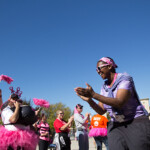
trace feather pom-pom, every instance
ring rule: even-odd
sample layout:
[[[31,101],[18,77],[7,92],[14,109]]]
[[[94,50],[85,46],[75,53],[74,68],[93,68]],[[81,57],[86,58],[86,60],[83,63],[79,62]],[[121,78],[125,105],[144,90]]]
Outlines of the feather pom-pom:
[[[6,75],[2,75],[4,74],[0,75],[0,81],[4,80],[5,81],[9,84],[14,80],[10,77]]]
[[[33,98],[34,104],[37,105],[38,105],[42,107],[48,108],[50,106],[49,102],[43,99],[41,99]]]

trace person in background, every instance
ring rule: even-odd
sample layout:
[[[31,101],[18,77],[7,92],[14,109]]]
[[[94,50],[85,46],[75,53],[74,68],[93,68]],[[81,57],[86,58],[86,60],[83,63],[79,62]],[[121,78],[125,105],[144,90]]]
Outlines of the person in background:
[[[79,104],[77,104],[74,111],[74,119],[76,127],[76,135],[78,142],[79,146],[79,150],[88,150],[89,148],[89,143],[87,130],[88,126],[89,115],[91,114],[87,113],[86,112],[85,118],[81,113],[83,110],[83,106]]]
[[[62,110],[59,110],[56,112],[57,116],[56,120],[55,120],[53,125],[54,125],[55,130],[56,134],[55,132],[54,143],[55,143],[57,148],[55,149],[60,150],[71,150],[71,143],[70,138],[68,134],[69,132],[69,128],[71,127],[71,123],[72,123],[74,118],[72,115],[69,119],[67,123],[64,119],[63,121],[64,113]]]
[[[1,110],[2,111],[1,114],[3,124],[4,125],[0,127],[0,149],[3,150],[35,150],[36,147],[38,143],[38,137],[35,133],[35,132],[31,130],[30,126],[37,121],[36,113],[37,114],[39,113],[34,111],[33,111],[31,107],[30,106],[22,105],[22,101],[23,102],[20,98],[16,93],[12,93],[8,100],[2,105]]]
[[[97,63],[96,69],[98,74],[102,77],[105,81],[101,89],[100,94],[96,93],[88,83],[86,88],[79,87],[75,88],[75,91],[78,96],[85,101],[99,114],[103,115],[107,110],[112,120],[108,124],[108,129],[107,127],[108,133],[107,132],[109,148],[111,150],[150,150],[150,121],[148,117],[148,113],[145,109],[141,103],[135,88],[134,82],[131,76],[126,73],[116,73],[117,66],[112,58],[108,57],[102,57]],[[99,104],[95,103],[93,99],[99,101]]]
[[[104,116],[97,114],[93,116],[91,120],[91,124],[89,133],[89,137],[93,137],[94,138],[97,145],[97,150],[102,150],[102,143],[104,143],[106,147],[107,150],[109,150],[108,146],[107,131],[107,125],[108,119]]]
[[[45,114],[43,113],[41,117],[41,121],[39,122],[37,122],[39,123],[35,125],[39,134],[39,150],[47,150],[50,143],[50,136],[51,138],[50,132],[50,128],[48,123],[47,122],[47,118]]]

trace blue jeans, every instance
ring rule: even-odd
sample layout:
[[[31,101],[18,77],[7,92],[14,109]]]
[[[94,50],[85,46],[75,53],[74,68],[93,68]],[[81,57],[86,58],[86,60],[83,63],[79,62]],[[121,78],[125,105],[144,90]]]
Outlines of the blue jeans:
[[[89,143],[87,131],[83,130],[84,131],[77,131],[77,138],[79,146],[79,150],[89,150]]]
[[[97,150],[102,150],[102,143],[104,143],[106,147],[106,150],[109,150],[108,145],[108,140],[106,136],[105,137],[97,136],[99,137],[94,137],[95,141],[97,145]]]

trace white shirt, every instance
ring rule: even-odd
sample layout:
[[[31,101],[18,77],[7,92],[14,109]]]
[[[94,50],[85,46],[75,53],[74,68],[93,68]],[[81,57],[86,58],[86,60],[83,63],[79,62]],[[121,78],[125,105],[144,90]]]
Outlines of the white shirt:
[[[11,116],[12,116],[14,112],[10,109],[10,106],[8,106],[2,110],[1,115],[2,121],[6,129],[16,131],[14,130],[23,129],[29,129],[29,126],[26,126],[18,124],[11,125],[10,121],[9,120]],[[10,125],[6,125],[4,124],[9,124],[10,122]]]

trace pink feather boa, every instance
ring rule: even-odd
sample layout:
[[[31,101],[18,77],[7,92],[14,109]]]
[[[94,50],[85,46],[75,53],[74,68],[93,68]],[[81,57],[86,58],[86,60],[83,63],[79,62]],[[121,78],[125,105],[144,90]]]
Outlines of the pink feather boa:
[[[15,150],[17,150],[17,146],[19,146],[24,147],[24,150],[35,150],[38,143],[38,137],[35,133],[34,131],[28,130],[24,130],[10,131],[6,129],[2,126],[1,128],[0,126],[0,150],[7,150],[7,147],[10,146]]]
[[[41,99],[33,98],[34,104],[37,105],[38,105],[42,107],[48,108],[50,106],[49,102],[43,99]]]
[[[6,75],[2,75],[4,74],[0,75],[0,81],[4,80],[5,81],[9,84],[14,80],[10,77]]]
[[[107,136],[107,128],[92,128],[89,132],[89,137],[90,137],[103,136],[101,137]]]

